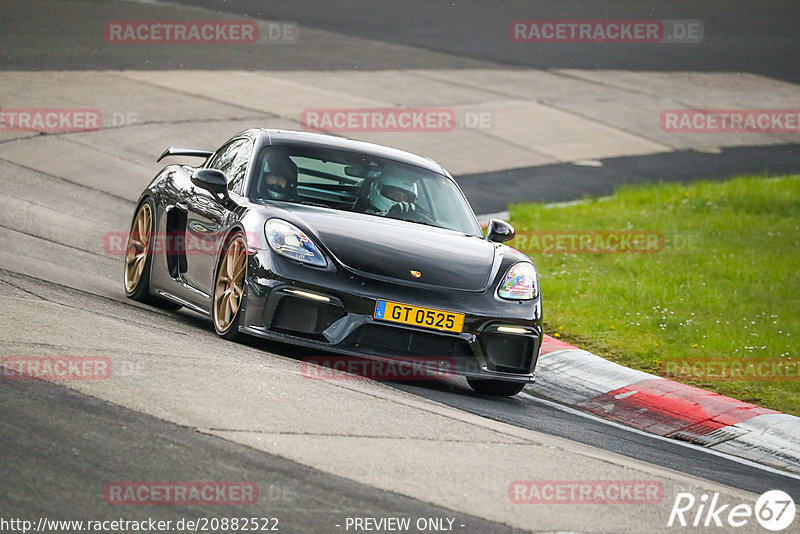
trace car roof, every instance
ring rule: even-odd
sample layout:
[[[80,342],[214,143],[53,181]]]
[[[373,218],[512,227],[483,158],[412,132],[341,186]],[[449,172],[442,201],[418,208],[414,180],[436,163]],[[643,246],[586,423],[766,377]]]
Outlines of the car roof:
[[[253,131],[242,132],[252,134],[257,132],[259,136],[265,136],[269,138],[268,144],[279,145],[283,144],[304,145],[325,148],[344,150],[366,154],[372,156],[389,159],[416,166],[450,177],[449,173],[439,164],[431,159],[398,149],[372,143],[325,134],[287,130],[271,129],[261,129]]]

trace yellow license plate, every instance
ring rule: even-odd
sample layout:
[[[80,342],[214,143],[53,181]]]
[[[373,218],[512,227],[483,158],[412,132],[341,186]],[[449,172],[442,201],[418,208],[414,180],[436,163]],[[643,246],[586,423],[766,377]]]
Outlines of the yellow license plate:
[[[375,308],[374,317],[377,319],[422,327],[427,328],[459,333],[463,331],[464,314],[449,312],[433,309],[419,307],[390,301],[378,300]]]

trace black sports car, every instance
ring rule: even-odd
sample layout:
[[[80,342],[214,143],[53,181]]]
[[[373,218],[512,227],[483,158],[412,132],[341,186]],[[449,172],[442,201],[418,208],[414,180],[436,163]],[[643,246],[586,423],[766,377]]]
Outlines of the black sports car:
[[[472,388],[484,394],[516,395],[533,377],[542,337],[538,273],[529,257],[501,243],[513,238],[515,230],[503,221],[491,220],[485,238],[475,215],[453,177],[432,160],[387,147],[320,134],[256,129],[236,135],[216,151],[169,148],[160,156],[196,156],[204,159],[202,166],[169,165],[143,191],[135,212],[125,255],[124,285],[129,298],[173,309],[186,307],[211,317],[217,334],[230,340],[246,334],[349,355],[430,367],[432,362],[452,364],[454,373],[466,376]]]

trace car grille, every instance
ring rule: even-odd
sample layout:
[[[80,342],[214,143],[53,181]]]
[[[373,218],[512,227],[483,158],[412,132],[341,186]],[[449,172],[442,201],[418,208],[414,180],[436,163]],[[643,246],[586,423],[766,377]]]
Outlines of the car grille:
[[[381,355],[450,357],[474,356],[468,344],[462,339],[443,335],[374,324],[369,324],[361,327],[352,334],[345,340],[344,345],[363,351],[371,352]]]

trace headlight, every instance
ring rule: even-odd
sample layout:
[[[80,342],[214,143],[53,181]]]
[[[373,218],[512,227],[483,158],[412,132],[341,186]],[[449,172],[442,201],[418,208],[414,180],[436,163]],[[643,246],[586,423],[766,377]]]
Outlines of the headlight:
[[[273,251],[289,258],[313,265],[323,267],[327,265],[326,260],[313,242],[300,229],[288,222],[278,219],[270,219],[265,226],[265,232],[269,245]]]
[[[498,296],[505,299],[516,300],[530,300],[538,297],[538,277],[535,268],[532,263],[524,262],[520,262],[515,264],[508,270],[498,288]]]

